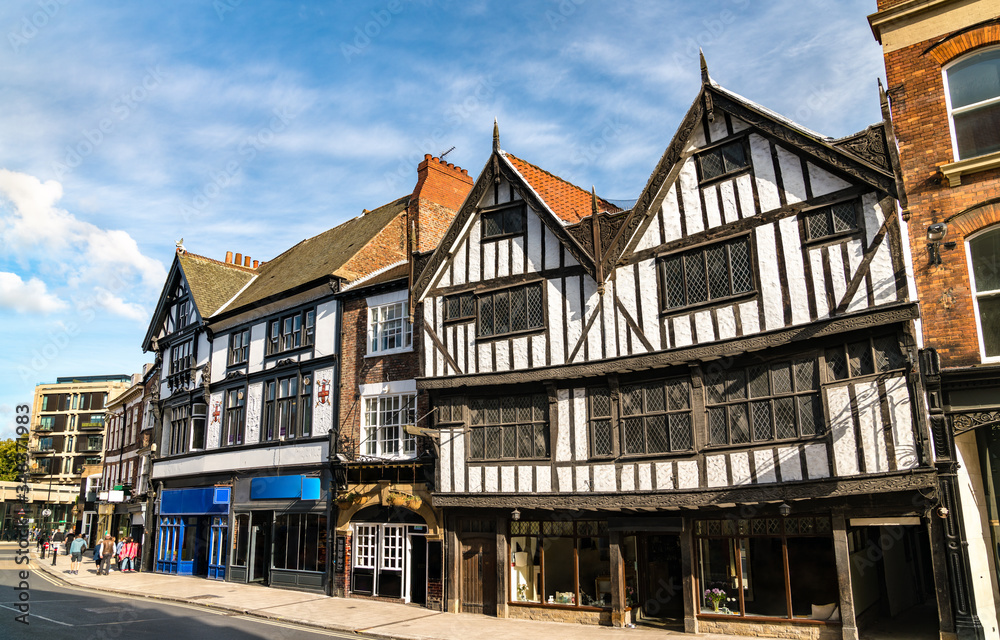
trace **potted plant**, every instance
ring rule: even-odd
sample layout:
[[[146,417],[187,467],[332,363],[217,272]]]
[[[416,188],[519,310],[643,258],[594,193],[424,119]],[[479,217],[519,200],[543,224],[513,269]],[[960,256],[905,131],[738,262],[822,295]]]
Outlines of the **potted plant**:
[[[422,504],[422,499],[411,494],[395,491],[389,491],[387,495],[386,501],[388,505],[398,507],[406,507],[412,510],[417,510]]]
[[[713,613],[720,613],[720,605],[727,600],[727,596],[726,592],[718,588],[714,588],[712,589],[706,589],[704,593],[705,598],[711,605],[713,609]]]
[[[339,506],[346,507],[361,502],[362,497],[359,493],[351,491],[344,493],[338,495],[335,499]]]

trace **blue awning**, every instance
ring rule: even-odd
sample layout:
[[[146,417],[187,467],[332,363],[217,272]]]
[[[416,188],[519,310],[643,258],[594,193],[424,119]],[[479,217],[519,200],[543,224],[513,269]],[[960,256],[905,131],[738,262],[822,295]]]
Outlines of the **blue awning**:
[[[264,477],[251,479],[250,494],[250,500],[283,499],[319,500],[320,496],[320,477],[308,477],[300,475]]]
[[[177,489],[164,489],[161,494],[159,514],[164,515],[189,515],[228,514],[231,491],[229,487],[207,487],[205,488]]]

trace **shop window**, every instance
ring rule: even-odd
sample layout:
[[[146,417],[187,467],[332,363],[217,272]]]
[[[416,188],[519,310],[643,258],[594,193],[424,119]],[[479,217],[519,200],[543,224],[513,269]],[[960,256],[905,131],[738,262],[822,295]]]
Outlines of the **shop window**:
[[[232,539],[232,548],[231,565],[236,566],[243,567],[247,566],[249,547],[250,523],[250,514],[245,513],[243,514],[238,514],[234,517],[234,521]]]
[[[482,294],[478,295],[478,313],[477,336],[481,338],[495,337],[538,330],[544,327],[543,291],[541,282]]]
[[[739,172],[750,167],[749,156],[745,137],[741,139],[721,144],[706,151],[697,154],[698,167],[701,181],[708,181],[715,178]]]
[[[512,521],[510,525],[510,601],[577,606],[610,607],[610,549],[606,521]]]
[[[326,558],[325,554],[326,544],[326,516],[319,514],[282,514],[275,517],[273,568],[298,571],[321,572],[325,570]]]
[[[410,349],[412,340],[412,327],[408,314],[406,300],[387,304],[368,307],[369,318],[368,337],[369,355],[398,352]]]
[[[1000,151],[1000,48],[993,48],[970,55],[947,67],[944,71],[947,94],[947,105],[951,121],[954,149],[957,159],[967,159]]]
[[[469,458],[475,460],[530,459],[543,459],[549,456],[548,433],[547,398],[544,394],[498,395],[472,399],[470,405]]]
[[[741,444],[815,436],[824,432],[824,424],[816,363],[812,358],[768,364],[761,364],[743,368],[719,369],[706,373],[705,390],[708,415],[710,445]]]
[[[661,302],[664,312],[703,304],[755,292],[750,240],[748,235],[706,247],[668,256],[660,261]]]
[[[840,602],[830,518],[825,516],[808,517],[707,520],[695,522],[695,535],[698,553],[698,575],[702,614],[737,615],[747,617],[794,618],[811,618],[814,614],[814,606]],[[840,620],[828,615],[825,620]]]
[[[906,360],[900,349],[898,339],[895,334],[869,337],[843,345],[839,345],[825,351],[828,376],[829,380],[840,380],[901,369],[905,368]]]
[[[387,458],[408,458],[416,455],[416,438],[405,432],[405,424],[415,424],[416,416],[416,396],[412,394],[393,394],[365,398],[364,427],[364,443],[366,455]]]
[[[983,357],[990,360],[1000,358],[1000,228],[994,228],[970,240],[968,253],[971,267],[973,291],[975,292],[975,307],[979,330]]]

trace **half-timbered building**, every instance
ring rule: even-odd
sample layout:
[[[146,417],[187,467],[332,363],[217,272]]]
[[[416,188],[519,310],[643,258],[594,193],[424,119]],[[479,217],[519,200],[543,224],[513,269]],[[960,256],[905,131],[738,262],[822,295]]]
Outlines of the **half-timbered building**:
[[[839,140],[817,134],[712,82],[703,64],[703,85],[634,205],[601,199],[500,148],[496,128],[492,155],[438,248],[414,283],[413,297],[423,308],[420,390],[429,391],[441,448],[434,501],[445,512],[448,610],[619,625],[654,620],[689,631],[857,639],[857,613],[904,592],[930,597],[947,574],[927,550],[941,546],[940,520],[927,517],[935,503],[936,476],[919,394],[913,323],[918,314],[901,249],[893,150],[885,122]]]

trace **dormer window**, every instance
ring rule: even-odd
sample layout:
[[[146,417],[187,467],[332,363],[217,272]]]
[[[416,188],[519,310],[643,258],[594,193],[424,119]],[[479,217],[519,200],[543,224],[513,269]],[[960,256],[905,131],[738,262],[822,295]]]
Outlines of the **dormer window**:
[[[955,156],[959,161],[1000,151],[1000,48],[994,48],[968,56],[949,66],[944,70],[947,89],[947,105],[951,121]]]
[[[500,208],[483,211],[482,216],[482,240],[488,240],[499,239],[524,233],[526,210],[523,201],[512,205],[506,205]]]
[[[700,153],[696,156],[700,173],[700,180],[703,182],[737,172],[750,167],[749,153],[747,152],[745,138],[740,139],[722,144]]]

